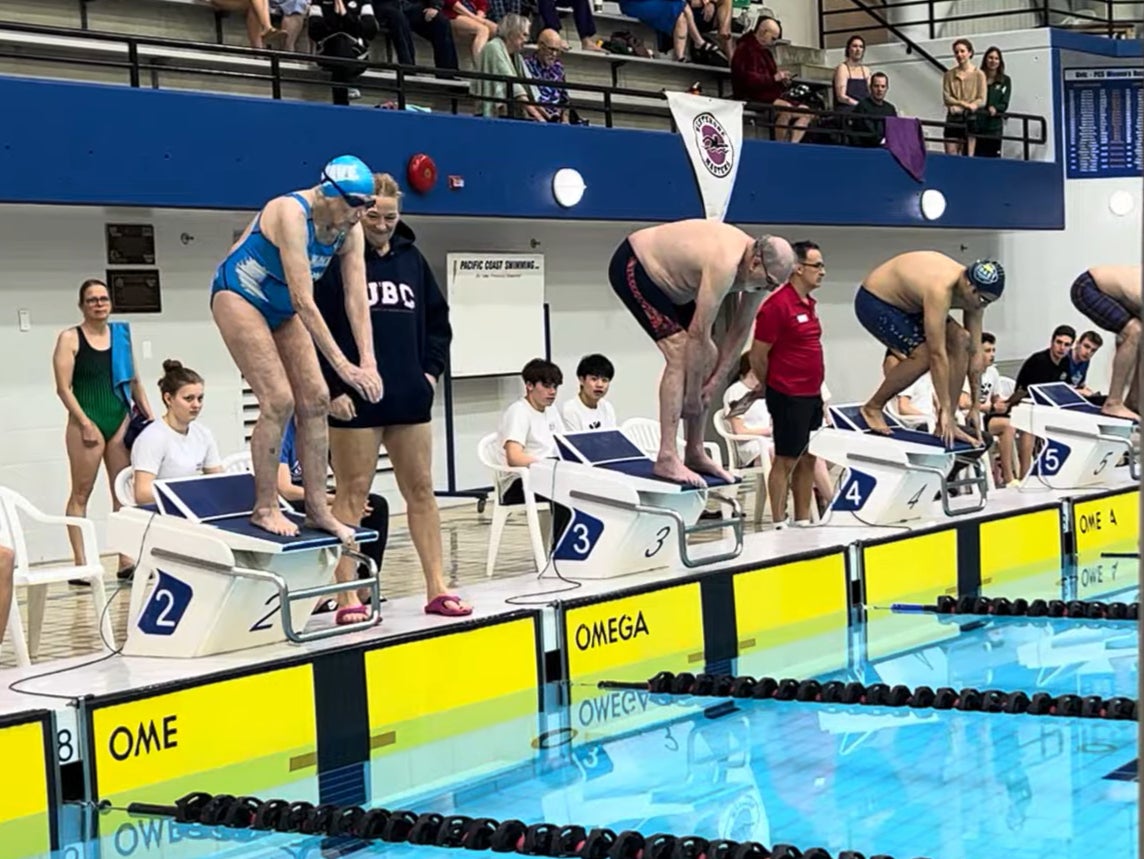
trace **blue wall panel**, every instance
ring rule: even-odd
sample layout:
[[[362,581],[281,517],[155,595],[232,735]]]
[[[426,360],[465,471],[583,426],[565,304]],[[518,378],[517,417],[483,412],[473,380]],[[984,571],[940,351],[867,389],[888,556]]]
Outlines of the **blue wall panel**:
[[[433,155],[442,175],[429,195],[408,194],[405,209],[416,214],[610,220],[669,220],[703,215],[699,195],[682,142],[673,134],[615,129],[567,127],[261,99],[0,77],[0,103],[11,121],[0,126],[0,200],[10,202],[232,209],[254,209],[276,194],[315,183],[322,163],[346,151],[364,158],[373,169],[394,172],[404,183],[405,165],[417,151]],[[925,185],[913,181],[885,151],[747,141],[727,219],[739,223],[923,226],[917,202],[922,187],[940,188],[947,197],[947,214],[934,226],[1007,229],[1063,229],[1063,178],[1058,164],[929,156]],[[566,211],[555,204],[550,189],[552,174],[560,167],[575,167],[589,186],[581,205]],[[452,192],[445,181],[448,174],[464,176],[465,188]]]

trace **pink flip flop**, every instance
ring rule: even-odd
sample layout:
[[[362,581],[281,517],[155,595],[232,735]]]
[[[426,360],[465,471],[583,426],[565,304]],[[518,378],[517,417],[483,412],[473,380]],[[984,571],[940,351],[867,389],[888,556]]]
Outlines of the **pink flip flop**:
[[[451,594],[443,594],[436,597],[426,605],[424,610],[426,614],[434,614],[447,617],[458,617],[467,616],[472,613],[472,608],[460,608],[461,598]],[[448,602],[454,602],[455,606],[448,606]]]
[[[348,615],[365,615],[367,621],[371,612],[369,606],[359,605],[353,606],[346,606],[339,608],[335,614],[335,623],[338,625],[347,625],[351,623],[359,623],[365,621],[348,621],[343,619]]]

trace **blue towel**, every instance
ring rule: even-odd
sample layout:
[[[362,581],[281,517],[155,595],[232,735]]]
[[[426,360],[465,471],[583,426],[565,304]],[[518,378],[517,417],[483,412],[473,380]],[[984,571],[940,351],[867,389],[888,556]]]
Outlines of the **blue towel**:
[[[130,328],[127,322],[111,322],[111,371],[113,388],[128,409],[132,409],[131,383],[135,376],[132,351]]]

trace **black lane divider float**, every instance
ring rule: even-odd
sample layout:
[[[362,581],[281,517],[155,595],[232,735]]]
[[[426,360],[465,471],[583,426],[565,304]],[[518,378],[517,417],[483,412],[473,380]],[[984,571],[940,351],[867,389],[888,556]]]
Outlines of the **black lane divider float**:
[[[1074,600],[1070,601],[1037,599],[1030,601],[1020,598],[1011,600],[1005,597],[963,596],[958,599],[944,594],[932,605],[905,603],[893,603],[890,610],[906,613],[925,613],[971,615],[1018,616],[1102,620],[1126,620],[1139,621],[1139,603],[1088,601]]]
[[[994,689],[980,690],[970,687],[959,690],[948,687],[932,688],[924,685],[913,689],[904,685],[873,684],[869,686],[856,682],[780,679],[760,677],[661,672],[646,682],[601,681],[599,688],[637,689],[655,694],[681,695],[831,704],[900,707],[928,709],[1118,720],[1137,720],[1138,701],[1125,697],[1102,698],[1096,695],[1083,697],[1073,694],[1050,695],[1044,691],[1030,695],[1022,691],[1006,692]]]
[[[172,818],[180,823],[387,842],[550,857],[577,857],[581,859],[866,859],[865,854],[846,850],[834,856],[818,846],[804,851],[790,844],[777,844],[769,849],[758,842],[710,841],[700,837],[657,834],[645,837],[639,832],[543,823],[528,825],[519,820],[500,821],[486,817],[450,816],[401,810],[371,809],[275,799],[263,801],[254,797],[195,792],[178,799],[173,806],[131,802],[126,809],[129,814]],[[881,853],[869,859],[894,859]]]

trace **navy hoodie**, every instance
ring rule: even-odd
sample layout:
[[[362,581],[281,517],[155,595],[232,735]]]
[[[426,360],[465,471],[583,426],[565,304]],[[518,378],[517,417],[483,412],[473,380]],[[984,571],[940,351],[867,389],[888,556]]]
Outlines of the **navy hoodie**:
[[[340,379],[322,355],[318,355],[332,398],[347,392],[354,398],[357,417],[347,423],[330,418],[331,426],[370,427],[429,422],[433,400],[433,389],[424,374],[439,378],[446,368],[452,334],[447,303],[425,258],[415,246],[415,232],[401,220],[390,239],[388,252],[383,256],[366,241],[365,262],[374,349],[383,387],[383,399],[377,404],[366,403]],[[315,287],[315,301],[341,350],[352,363],[359,363],[357,345],[346,313],[340,259],[335,258]]]

